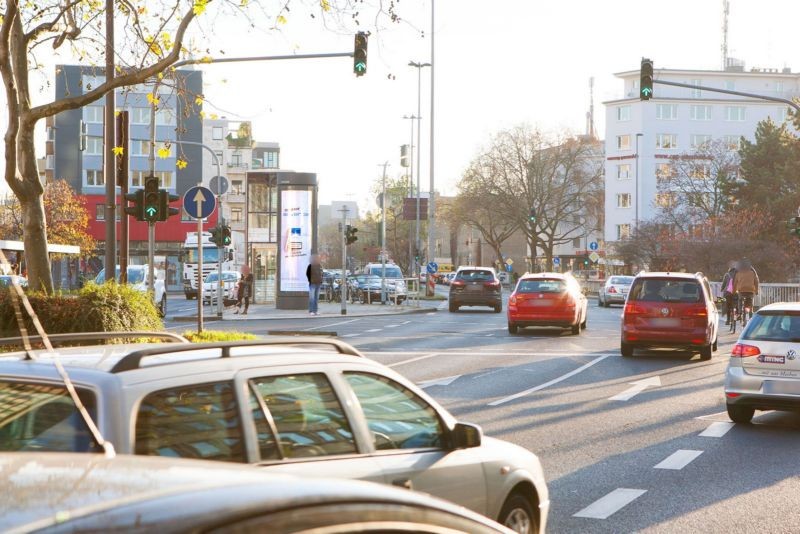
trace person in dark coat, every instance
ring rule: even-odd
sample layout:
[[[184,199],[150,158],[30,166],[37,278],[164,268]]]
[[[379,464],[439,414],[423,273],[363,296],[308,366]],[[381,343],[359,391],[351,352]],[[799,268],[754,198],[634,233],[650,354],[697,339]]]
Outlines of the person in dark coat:
[[[242,271],[243,276],[239,283],[239,288],[237,298],[237,310],[233,313],[238,314],[241,310],[242,304],[244,304],[244,308],[243,315],[248,313],[250,299],[252,296],[254,282],[254,278],[249,269],[243,268]]]
[[[315,316],[319,315],[318,310],[318,304],[320,288],[323,281],[323,273],[318,254],[311,255],[311,261],[307,268],[306,273],[309,285],[309,315]]]

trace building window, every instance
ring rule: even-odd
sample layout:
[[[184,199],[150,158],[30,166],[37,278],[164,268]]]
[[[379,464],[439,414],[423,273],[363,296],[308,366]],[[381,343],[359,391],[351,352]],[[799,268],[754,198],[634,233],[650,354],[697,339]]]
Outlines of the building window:
[[[656,134],[656,148],[665,149],[678,149],[677,134]]]
[[[96,216],[96,220],[99,221],[104,221],[105,219],[105,208],[104,204],[100,203],[99,203],[95,205]]]
[[[278,152],[265,152],[265,161],[264,163],[266,168],[278,168]]]
[[[784,82],[776,82],[775,89],[777,93],[783,93],[785,90]]]
[[[631,208],[631,193],[621,193],[617,195],[617,208]]]
[[[88,123],[95,123],[102,124],[104,121],[103,112],[104,114],[104,106],[93,106],[85,106],[83,109],[83,120]]]
[[[711,178],[711,170],[709,164],[696,164],[698,165],[693,165],[690,172],[691,178],[699,180],[705,180]]]
[[[579,237],[575,237],[577,238],[573,238],[572,244],[573,248],[579,249],[581,246],[581,238]]]
[[[789,117],[789,108],[785,107],[779,107],[778,110],[778,122],[786,122]]]
[[[724,89],[734,91],[736,90],[736,82],[733,80],[726,80],[724,85]]]
[[[690,120],[704,121],[708,121],[712,120],[712,106],[708,105],[690,105]]]
[[[626,239],[630,237],[630,224],[617,224],[616,229],[617,240],[621,240]]]
[[[156,124],[162,126],[172,126],[176,125],[176,114],[174,109],[168,108],[157,110],[156,115]]]
[[[148,125],[150,124],[150,118],[151,110],[152,109],[148,108],[135,107],[130,109],[130,120],[131,124]]]
[[[242,154],[240,153],[235,153],[231,154],[230,166],[235,167],[241,167],[242,165]]]
[[[656,104],[656,118],[662,120],[677,120],[678,116],[678,104]]]
[[[54,141],[55,139],[55,128],[50,126],[47,126],[46,131],[46,140],[49,141]]]
[[[711,135],[707,134],[692,134],[690,138],[691,148],[695,149],[703,147],[707,145],[711,142]]]
[[[242,180],[232,180],[231,183],[231,194],[236,195],[243,195],[244,193],[243,183]]]
[[[213,127],[212,128],[212,140],[222,140],[223,138],[223,128],[220,126],[215,126]]]
[[[630,139],[630,135],[626,134],[627,135],[623,135],[617,136],[617,148],[620,150],[630,150],[631,144]]]
[[[89,169],[84,171],[84,186],[102,186],[105,184],[103,174],[103,170],[97,170]]]
[[[737,135],[725,135],[722,139],[728,149],[733,151],[735,150],[739,150],[740,148],[741,137]]]
[[[701,98],[702,94],[701,90],[697,88],[693,88],[691,91],[691,97],[694,98]],[[698,79],[694,79],[692,80],[691,81],[691,85],[698,86],[702,85],[702,80]]]
[[[104,145],[103,138],[98,136],[87,136],[86,140],[86,144],[85,155],[103,155],[103,149]]]
[[[745,120],[745,106],[726,106],[726,121],[736,121],[740,122]]]
[[[224,165],[224,155],[222,151],[215,151],[216,158],[216,162],[214,162],[212,157],[212,164],[216,164],[218,161],[219,165]]]
[[[666,208],[671,207],[674,203],[674,194],[671,192],[656,193],[656,204],[661,207]]]
[[[671,164],[667,163],[660,163],[656,165],[656,169],[655,174],[658,181],[662,181],[673,177],[674,170]]]
[[[174,179],[174,172],[168,171],[157,171],[152,174],[159,178],[159,187],[161,188],[170,189],[174,187],[175,180]],[[131,171],[130,188],[137,188],[144,187],[144,179],[150,174],[149,171]]]
[[[617,121],[630,121],[630,106],[626,105],[617,107]]]
[[[234,222],[242,222],[243,218],[243,213],[242,208],[231,208],[231,221]]]
[[[631,179],[631,164],[621,164],[617,166],[617,179]]]

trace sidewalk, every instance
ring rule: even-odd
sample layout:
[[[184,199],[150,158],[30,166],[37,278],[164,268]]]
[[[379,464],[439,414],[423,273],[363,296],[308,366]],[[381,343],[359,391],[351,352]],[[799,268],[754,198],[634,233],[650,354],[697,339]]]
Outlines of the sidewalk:
[[[299,319],[329,319],[333,317],[361,317],[410,314],[435,312],[442,304],[446,305],[446,301],[420,301],[420,306],[394,305],[347,303],[347,316],[341,315],[341,303],[319,302],[319,316],[310,316],[306,310],[277,310],[274,305],[251,305],[247,315],[235,314],[236,308],[232,307],[224,310],[222,320],[227,321]],[[204,311],[204,319],[211,321],[217,320],[216,309],[205,306]],[[188,316],[174,316],[167,319],[177,322],[188,322],[197,320],[196,314]]]

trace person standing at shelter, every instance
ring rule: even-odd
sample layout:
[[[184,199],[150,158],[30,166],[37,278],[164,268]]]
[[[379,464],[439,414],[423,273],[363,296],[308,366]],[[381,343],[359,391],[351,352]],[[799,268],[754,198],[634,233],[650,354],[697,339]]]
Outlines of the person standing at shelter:
[[[312,254],[310,263],[307,268],[306,273],[309,285],[309,315],[315,316],[319,315],[318,310],[318,304],[320,288],[323,280],[323,273],[318,254]]]

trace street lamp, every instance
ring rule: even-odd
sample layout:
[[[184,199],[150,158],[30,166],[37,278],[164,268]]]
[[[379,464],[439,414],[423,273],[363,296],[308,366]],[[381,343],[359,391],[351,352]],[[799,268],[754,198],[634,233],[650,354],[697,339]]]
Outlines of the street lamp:
[[[425,67],[431,67],[431,63],[425,63],[409,61],[409,66],[417,68],[418,74],[418,102],[416,118],[417,120],[417,149],[421,150],[421,70]],[[417,177],[416,188],[416,206],[415,229],[415,241],[416,251],[420,251],[421,248],[420,237],[420,164],[421,158],[418,153],[417,162],[417,169],[416,173]]]
[[[637,133],[635,136],[635,165],[636,167],[635,172],[636,176],[635,181],[635,228],[638,232],[639,214],[639,138],[643,137],[644,133]]]
[[[404,115],[403,119],[411,119],[411,131],[409,147],[409,160],[408,164],[409,174],[409,198],[414,198],[414,125],[414,121],[420,118],[416,115],[412,114],[410,115]],[[415,252],[414,247],[418,246],[415,240],[412,242],[411,236],[409,234],[409,261],[411,268],[410,276],[416,276],[417,262],[415,259]]]

